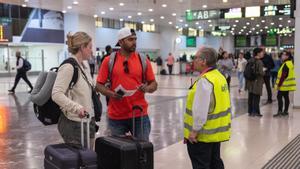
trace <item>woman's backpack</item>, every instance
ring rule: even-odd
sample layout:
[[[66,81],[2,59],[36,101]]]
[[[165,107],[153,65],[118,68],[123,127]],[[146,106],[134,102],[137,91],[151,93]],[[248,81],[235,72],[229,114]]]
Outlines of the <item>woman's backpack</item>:
[[[59,67],[65,64],[69,63],[70,64],[74,67],[74,71],[72,79],[70,83],[69,84],[69,89],[73,88],[73,87],[76,83],[78,79],[78,66],[77,61],[73,58],[68,58],[58,67],[55,67],[51,68],[49,72],[41,72],[39,75],[30,97],[30,99],[33,103],[33,106],[36,117],[45,125],[57,124],[59,119],[60,115],[62,112],[60,108],[51,98],[53,86],[54,85]]]

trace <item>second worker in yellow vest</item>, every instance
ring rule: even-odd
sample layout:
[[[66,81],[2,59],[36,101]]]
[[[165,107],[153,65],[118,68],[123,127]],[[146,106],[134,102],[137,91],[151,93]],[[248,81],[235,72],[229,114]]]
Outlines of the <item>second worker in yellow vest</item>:
[[[288,111],[290,102],[289,99],[289,91],[295,91],[296,89],[296,82],[295,78],[294,65],[293,65],[291,53],[287,51],[283,51],[281,54],[281,58],[283,62],[278,72],[278,74],[276,82],[276,87],[278,91],[277,97],[278,103],[278,110],[277,114],[273,115],[274,117],[287,116],[288,116]],[[284,112],[283,110],[283,97],[285,101],[285,103]]]
[[[184,136],[190,158],[192,163],[193,169],[207,168],[212,169],[223,169],[224,165],[220,155],[220,148],[221,142],[230,140],[231,120],[231,106],[228,85],[225,78],[216,68],[217,54],[214,49],[204,47],[197,52],[194,59],[194,69],[201,72],[201,74],[197,81],[191,86],[187,97],[186,112],[184,116]]]

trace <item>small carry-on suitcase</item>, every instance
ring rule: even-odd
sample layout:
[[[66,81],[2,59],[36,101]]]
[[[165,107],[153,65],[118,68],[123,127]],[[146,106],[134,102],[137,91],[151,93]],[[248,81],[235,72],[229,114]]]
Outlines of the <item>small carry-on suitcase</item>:
[[[82,169],[80,168],[89,169],[97,169],[97,155],[95,151],[90,150],[89,126],[90,120],[89,115],[87,115],[87,119],[89,119],[86,124],[87,124],[87,148],[80,148],[76,148],[71,145],[65,143],[52,145],[48,145],[45,149],[44,152],[45,156],[44,163],[44,168],[47,169]],[[82,118],[81,125],[81,141],[82,147],[84,147],[84,141],[83,120]]]
[[[98,169],[153,169],[153,145],[151,142],[139,140],[134,137],[135,133],[134,128],[135,130],[135,115],[133,115],[133,137],[129,136],[130,137],[121,137],[115,136],[101,137],[96,139],[95,148],[98,158]],[[133,113],[137,109],[142,111],[142,108],[138,106],[133,106]],[[143,120],[141,116],[141,124]]]

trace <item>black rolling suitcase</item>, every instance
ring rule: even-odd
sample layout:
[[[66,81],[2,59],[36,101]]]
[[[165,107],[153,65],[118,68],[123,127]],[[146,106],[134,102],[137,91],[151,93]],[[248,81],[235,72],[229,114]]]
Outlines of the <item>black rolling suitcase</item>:
[[[90,120],[88,120],[87,125],[87,148],[76,148],[74,146],[67,144],[63,143],[61,144],[49,145],[45,148],[44,152],[45,156],[44,163],[44,168],[47,169],[82,169],[80,168],[89,169],[97,169],[97,155],[95,151],[90,150],[89,125]],[[84,142],[83,119],[81,122],[81,141],[82,147],[84,147]],[[90,119],[89,116],[88,119]]]
[[[150,142],[141,140],[137,140],[134,136],[135,132],[134,130],[135,126],[135,120],[133,120],[133,137],[129,136],[130,137],[119,137],[115,136],[101,137],[96,139],[95,148],[98,158],[98,169],[153,169],[153,144]],[[142,108],[138,106],[133,106],[133,112],[138,109],[138,110],[142,111]],[[144,121],[142,117],[141,122]]]

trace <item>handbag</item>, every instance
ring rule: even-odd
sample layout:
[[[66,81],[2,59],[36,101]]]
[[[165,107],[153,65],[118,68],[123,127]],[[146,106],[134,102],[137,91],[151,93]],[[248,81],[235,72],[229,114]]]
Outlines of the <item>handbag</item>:
[[[94,107],[95,119],[96,123],[97,122],[101,120],[102,110],[102,104],[100,100],[100,94],[96,92],[94,88],[92,88],[92,99]]]

